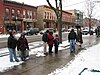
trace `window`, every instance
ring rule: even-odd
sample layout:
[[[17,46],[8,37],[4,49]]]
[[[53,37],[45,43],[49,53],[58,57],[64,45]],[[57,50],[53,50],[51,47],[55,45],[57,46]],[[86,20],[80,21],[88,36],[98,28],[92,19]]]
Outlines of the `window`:
[[[46,11],[44,14],[44,18],[46,19]]]
[[[51,12],[50,14],[50,20],[51,18]]]
[[[26,11],[24,9],[23,14],[24,17],[22,18],[26,18]]]
[[[15,10],[13,9],[12,9],[12,16],[13,18],[15,14]]]
[[[6,7],[5,12],[6,17],[10,16],[9,15],[9,9],[7,8]]]
[[[27,16],[29,19],[30,14],[28,10],[27,12]]]
[[[17,10],[17,17],[20,17],[20,12],[21,14],[20,10]]]
[[[47,12],[47,19],[49,19],[49,12]]]
[[[30,19],[32,19],[32,11],[30,11]]]
[[[36,18],[36,12],[33,12],[33,17]]]

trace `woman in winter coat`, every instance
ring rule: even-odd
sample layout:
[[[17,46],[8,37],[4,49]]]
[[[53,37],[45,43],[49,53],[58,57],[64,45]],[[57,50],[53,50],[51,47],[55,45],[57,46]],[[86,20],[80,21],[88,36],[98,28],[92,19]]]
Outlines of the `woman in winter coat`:
[[[82,35],[81,28],[79,28],[77,33],[77,37],[76,41],[80,43],[79,47],[80,45],[80,48],[83,42]]]
[[[53,32],[49,32],[48,35],[48,40],[49,50],[49,54],[53,53],[52,50],[53,45],[54,41]]]
[[[24,61],[25,61],[25,60],[27,56],[26,55],[26,49],[29,50],[29,48],[27,40],[25,37],[24,33],[23,32],[18,40],[17,47],[18,52],[20,49],[21,55],[21,60]]]

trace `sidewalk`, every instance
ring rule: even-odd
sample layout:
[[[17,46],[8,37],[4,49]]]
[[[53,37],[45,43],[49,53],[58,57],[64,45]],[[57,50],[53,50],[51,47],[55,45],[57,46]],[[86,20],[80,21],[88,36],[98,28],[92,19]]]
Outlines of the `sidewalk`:
[[[74,60],[70,61],[68,65],[67,63],[63,68],[58,68],[53,72],[50,74],[48,75],[66,75],[64,74],[69,75],[100,75],[100,65],[99,67],[100,63],[100,43],[92,47],[88,48],[86,49],[88,50],[84,50],[82,51],[77,55],[76,55]]]
[[[30,50],[38,47],[42,46],[42,41],[37,41],[39,42],[29,43],[29,46]],[[0,51],[0,57],[4,56],[9,55],[9,51],[8,48],[1,48]]]
[[[5,55],[6,56],[0,57],[0,62],[1,64],[0,64],[1,66],[0,66],[0,70],[2,73],[3,71],[8,69],[14,67],[16,65],[22,64],[23,62],[22,61],[18,63],[18,62],[17,63],[15,62],[13,63],[9,61],[9,53],[7,48],[2,48],[2,49],[0,49],[0,55],[2,56],[4,54],[8,53],[8,55],[7,56]],[[29,53],[31,57],[31,55],[35,55],[36,57],[44,57],[45,56],[43,52],[42,40],[41,42],[34,42],[34,43],[29,43],[30,52]],[[63,50],[67,48],[65,47],[66,45],[70,43],[67,43],[67,41],[64,42],[60,45],[59,50]],[[53,48],[53,51],[54,51],[54,48]],[[67,43],[67,44],[66,43]],[[64,45],[65,45],[65,46]],[[4,60],[5,59],[5,60]]]

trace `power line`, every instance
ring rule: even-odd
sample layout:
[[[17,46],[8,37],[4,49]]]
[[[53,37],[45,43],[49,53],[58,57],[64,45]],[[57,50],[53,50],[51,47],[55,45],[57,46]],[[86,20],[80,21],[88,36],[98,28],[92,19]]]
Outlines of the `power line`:
[[[67,7],[79,4],[86,2],[84,1],[80,2],[70,5],[64,7]]]

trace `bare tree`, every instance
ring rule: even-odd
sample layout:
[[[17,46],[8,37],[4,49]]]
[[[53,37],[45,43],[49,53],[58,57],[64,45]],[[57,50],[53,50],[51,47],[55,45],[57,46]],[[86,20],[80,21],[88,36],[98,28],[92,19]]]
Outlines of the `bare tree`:
[[[89,33],[91,31],[91,27],[92,17],[94,16],[93,13],[95,6],[95,4],[93,0],[86,0],[86,7],[87,11],[86,9],[87,13],[87,17],[89,18]]]
[[[62,28],[62,0],[55,0],[55,6],[56,4],[55,8],[50,2],[50,0],[46,0],[48,4],[51,8],[52,9],[53,9],[57,17],[58,30],[60,32],[58,33],[60,38],[60,43],[62,43],[62,30],[61,32]]]

